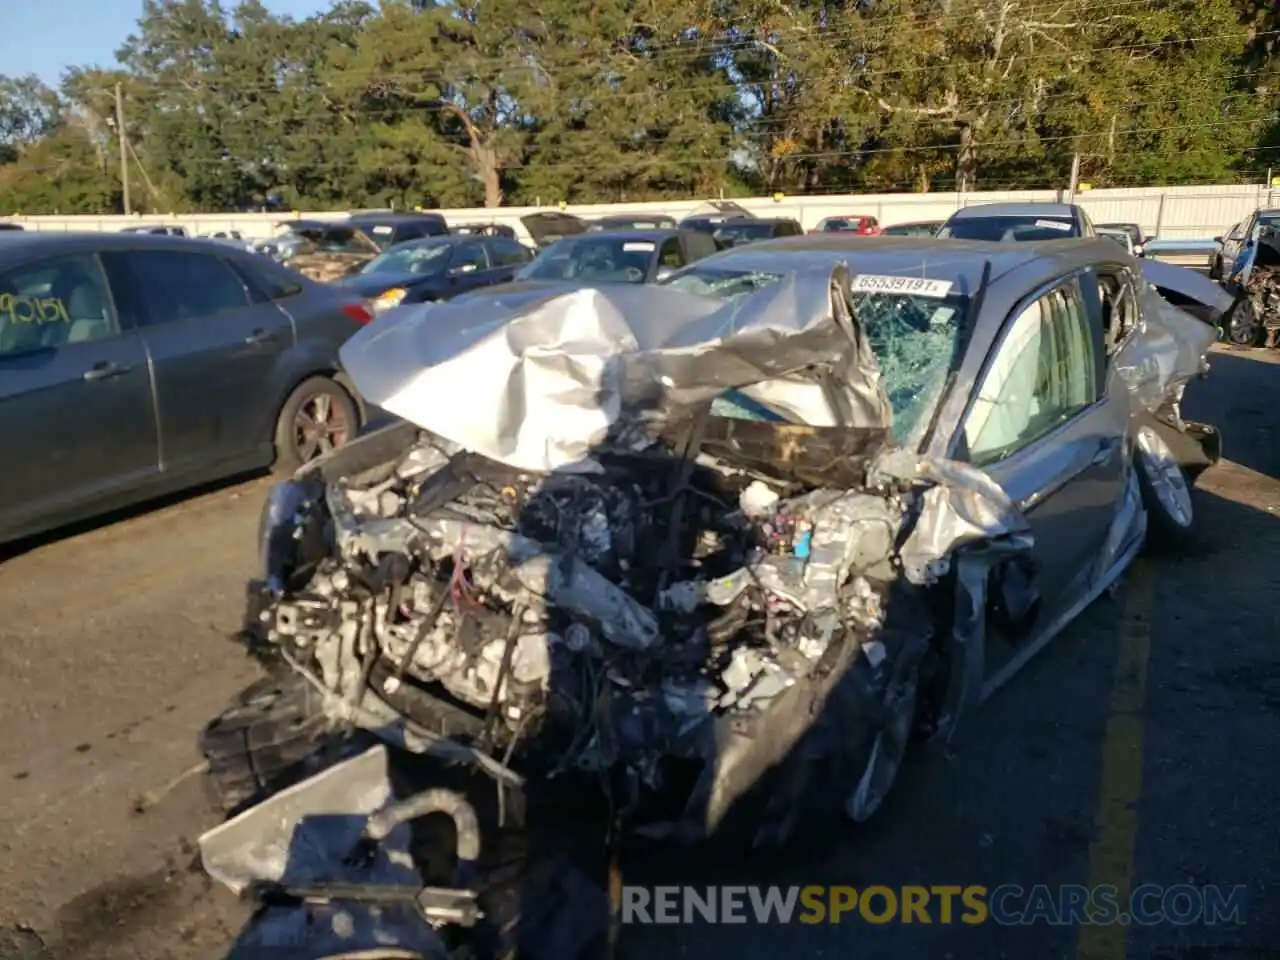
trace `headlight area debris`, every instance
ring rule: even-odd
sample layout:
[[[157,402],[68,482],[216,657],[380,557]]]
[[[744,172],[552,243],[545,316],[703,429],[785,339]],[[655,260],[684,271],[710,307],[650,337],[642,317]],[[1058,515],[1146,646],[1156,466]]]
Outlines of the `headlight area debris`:
[[[574,773],[605,777],[615,808],[642,816],[646,800],[663,792],[666,761],[695,761],[702,770],[677,822],[648,826],[694,840],[713,830],[767,771],[797,752],[847,761],[843,779],[829,766],[828,782],[855,791],[888,700],[912,686],[930,645],[953,639],[952,598],[939,605],[930,592],[958,547],[981,539],[1020,555],[1030,543],[1025,523],[990,480],[961,464],[926,462],[884,446],[881,432],[704,418],[684,433],[702,432],[700,448],[685,455],[660,438],[646,448],[598,454],[601,473],[543,474],[513,469],[426,435],[398,460],[328,482],[318,473],[275,489],[264,545],[272,580],[264,586],[247,625],[261,647],[277,653],[315,685],[331,718],[372,729],[405,749],[475,763],[507,786]],[[759,821],[771,841],[781,842],[802,808],[792,791],[770,790],[776,810]]]
[[[1252,308],[1254,318],[1265,334],[1264,345],[1269,348],[1280,346],[1280,240],[1273,230],[1259,238],[1254,262],[1243,291]]]

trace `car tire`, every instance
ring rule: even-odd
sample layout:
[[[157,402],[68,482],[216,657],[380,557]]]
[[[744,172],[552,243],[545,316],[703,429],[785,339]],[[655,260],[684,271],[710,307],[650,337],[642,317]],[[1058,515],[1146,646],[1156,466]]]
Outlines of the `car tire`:
[[[1221,257],[1215,257],[1209,266],[1208,277],[1210,280],[1219,281],[1222,279],[1222,262]]]
[[[1147,539],[1149,544],[1158,549],[1177,549],[1190,545],[1195,539],[1195,510],[1192,494],[1192,481],[1178,453],[1184,436],[1173,427],[1150,418],[1144,418],[1138,425],[1134,442],[1134,463],[1143,505],[1147,514]]]
[[[235,814],[367,747],[369,738],[358,732],[337,730],[322,713],[319,694],[304,679],[290,672],[277,677],[264,677],[245,688],[200,734],[198,746],[208,766],[205,779],[206,791],[215,807],[226,816]]]
[[[274,439],[276,455],[273,470],[287,476],[325,452],[343,445],[358,433],[360,425],[359,411],[353,398],[339,382],[326,376],[313,376],[300,383],[284,402],[277,420]]]
[[[1252,303],[1247,297],[1241,295],[1223,319],[1223,335],[1227,341],[1237,346],[1251,347],[1260,345],[1262,341],[1263,329]]]

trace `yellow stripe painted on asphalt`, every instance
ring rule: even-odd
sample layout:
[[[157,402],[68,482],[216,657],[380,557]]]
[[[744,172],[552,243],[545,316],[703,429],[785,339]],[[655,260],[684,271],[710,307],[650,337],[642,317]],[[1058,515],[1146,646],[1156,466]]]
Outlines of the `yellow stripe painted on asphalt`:
[[[1142,557],[1132,566],[1126,590],[1110,704],[1103,742],[1098,806],[1095,817],[1096,836],[1090,848],[1089,886],[1115,886],[1121,911],[1125,910],[1131,889],[1135,843],[1138,829],[1138,805],[1141,793],[1143,757],[1143,715],[1150,646],[1150,620],[1154,596],[1154,572]],[[1077,960],[1126,960],[1127,926],[1115,923],[1107,925],[1081,925],[1077,943]]]

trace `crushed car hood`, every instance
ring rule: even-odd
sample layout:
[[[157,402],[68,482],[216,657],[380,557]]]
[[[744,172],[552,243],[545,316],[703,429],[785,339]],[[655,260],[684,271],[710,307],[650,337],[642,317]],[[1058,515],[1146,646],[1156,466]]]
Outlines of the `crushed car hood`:
[[[541,471],[594,469],[589,453],[625,421],[668,417],[703,405],[734,389],[789,415],[794,422],[814,426],[889,427],[891,414],[872,352],[849,312],[847,269],[819,267],[800,270],[744,299],[727,302],[651,285],[586,288],[511,305],[496,295],[425,309],[401,308],[359,331],[340,350],[343,365],[366,400],[466,449],[512,467]],[[478,396],[489,398],[484,404],[463,401]]]

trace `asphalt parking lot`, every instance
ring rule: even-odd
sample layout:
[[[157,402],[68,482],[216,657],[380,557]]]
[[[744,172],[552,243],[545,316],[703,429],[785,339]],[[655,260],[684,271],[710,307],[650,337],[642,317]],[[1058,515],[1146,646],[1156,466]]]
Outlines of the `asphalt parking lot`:
[[[1277,650],[1280,553],[1280,358],[1257,351],[1214,351],[1212,378],[1190,388],[1186,415],[1222,425],[1228,459],[1200,480],[1200,542],[1181,555],[1143,558],[1116,598],[1100,600],[972,720],[950,752],[919,755],[908,765],[887,809],[870,824],[832,836],[820,858],[759,866],[747,878],[738,865],[681,856],[631,854],[624,864],[626,882],[638,884],[917,885],[1211,885],[1248,888],[1241,924],[1090,927],[946,923],[870,923],[853,912],[839,924],[627,927],[622,936],[622,956],[709,955],[826,957],[1049,958],[1280,958],[1280,849],[1275,808],[1280,794],[1280,654]],[[244,918],[243,908],[205,880],[194,863],[196,837],[216,820],[196,776],[178,779],[196,763],[196,732],[256,671],[226,638],[237,627],[244,581],[254,567],[254,532],[266,481],[258,479],[26,547],[0,562],[0,604],[6,623],[0,648],[0,834],[0,960],[101,957],[176,960],[219,956]]]

